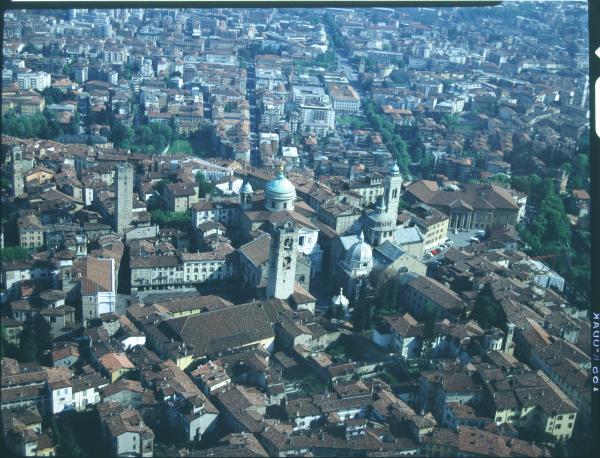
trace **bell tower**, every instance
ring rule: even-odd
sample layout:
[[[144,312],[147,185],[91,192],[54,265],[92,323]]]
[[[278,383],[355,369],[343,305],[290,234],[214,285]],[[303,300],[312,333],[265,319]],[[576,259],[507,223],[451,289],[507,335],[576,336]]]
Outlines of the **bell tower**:
[[[384,201],[386,208],[386,212],[396,220],[400,198],[400,194],[402,181],[398,165],[394,162],[384,180]]]
[[[18,197],[22,195],[24,191],[24,185],[22,169],[22,151],[20,146],[16,146],[12,149],[11,156],[12,161],[11,168],[11,183],[14,197]]]
[[[267,281],[267,298],[273,297],[285,300],[293,293],[296,270],[297,251],[298,229],[292,221],[288,220],[275,226],[272,234],[270,252],[269,275]]]

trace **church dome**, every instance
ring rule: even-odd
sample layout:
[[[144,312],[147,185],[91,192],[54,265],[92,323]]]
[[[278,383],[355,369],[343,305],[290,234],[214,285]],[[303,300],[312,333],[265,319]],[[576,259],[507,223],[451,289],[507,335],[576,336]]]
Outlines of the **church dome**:
[[[250,194],[253,193],[253,189],[249,182],[245,182],[242,186],[240,190],[240,193],[246,194]]]
[[[296,198],[296,193],[294,185],[284,175],[281,169],[277,176],[272,180],[267,183],[265,193],[266,197],[269,197],[278,200],[288,200]]]
[[[368,267],[372,262],[373,257],[370,245],[364,241],[362,230],[358,237],[359,241],[352,245],[348,251],[345,259],[345,263],[348,268],[357,269]]]

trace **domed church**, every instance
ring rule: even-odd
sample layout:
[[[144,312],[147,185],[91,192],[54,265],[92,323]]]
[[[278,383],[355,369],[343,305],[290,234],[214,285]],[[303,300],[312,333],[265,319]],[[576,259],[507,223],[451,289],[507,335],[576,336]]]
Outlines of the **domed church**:
[[[296,282],[305,289],[309,289],[311,279],[320,273],[323,252],[318,243],[319,229],[305,216],[295,210],[295,203],[297,196],[295,186],[285,175],[283,164],[274,178],[266,183],[264,194],[260,192],[255,193],[250,183],[246,180],[240,190],[240,205],[239,228],[242,240],[250,241],[242,246],[241,251],[249,253],[256,252],[259,244],[265,244],[264,234],[274,235],[278,227],[288,222],[292,222],[296,229],[295,244],[297,257],[296,262]]]
[[[366,280],[373,267],[373,255],[371,246],[366,242],[362,230],[358,236],[358,241],[351,246],[341,264],[341,280],[343,287],[347,292],[347,296],[352,299],[356,299],[361,283]]]
[[[358,235],[348,235],[340,237],[342,249],[335,266],[337,283],[344,288],[350,301],[357,300],[360,289],[364,282],[368,282],[369,276],[374,267],[374,260],[373,247],[377,250],[384,249],[389,245],[393,245],[397,224],[397,218],[402,180],[397,164],[393,163],[389,168],[384,180],[384,193],[378,197],[374,209],[367,213],[359,220],[360,228]]]

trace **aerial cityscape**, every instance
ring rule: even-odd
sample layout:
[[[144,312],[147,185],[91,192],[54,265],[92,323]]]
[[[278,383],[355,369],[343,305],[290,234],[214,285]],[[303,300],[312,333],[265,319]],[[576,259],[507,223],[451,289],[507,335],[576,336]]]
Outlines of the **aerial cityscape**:
[[[589,60],[587,3],[567,2],[511,2],[496,6],[422,8],[160,8],[4,10],[3,24],[1,188],[1,405],[3,455],[92,457],[313,456],[579,456],[592,454],[590,294]]]

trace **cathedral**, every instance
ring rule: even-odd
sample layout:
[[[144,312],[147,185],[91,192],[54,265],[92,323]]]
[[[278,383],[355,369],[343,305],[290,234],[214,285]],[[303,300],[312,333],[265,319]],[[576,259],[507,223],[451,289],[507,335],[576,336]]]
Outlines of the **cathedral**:
[[[266,287],[266,296],[287,299],[294,290],[294,282],[308,292],[310,285],[310,280],[320,273],[323,252],[318,243],[319,229],[305,216],[295,210],[296,192],[294,185],[286,177],[282,167],[275,178],[268,182],[263,193],[255,193],[249,182],[245,181],[240,190],[240,207],[238,233],[240,240],[251,240],[239,248],[241,271],[245,284],[260,289]]]
[[[349,300],[353,301],[357,299],[362,286],[369,281],[369,276],[374,268],[383,268],[390,264],[386,258],[386,253],[391,253],[397,258],[403,256],[404,252],[393,243],[397,227],[397,218],[402,180],[398,167],[395,162],[389,169],[384,181],[384,194],[378,197],[375,205],[375,209],[365,214],[359,221],[358,227],[359,231],[357,235],[340,236],[341,248],[335,268],[335,281],[344,289]]]

